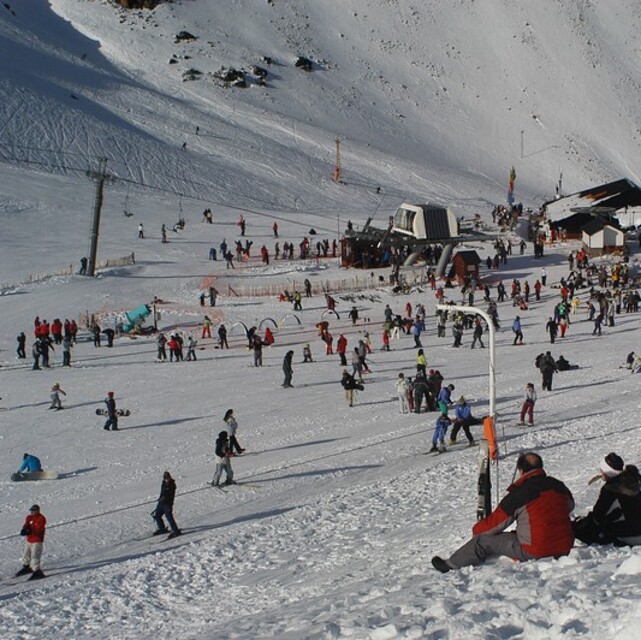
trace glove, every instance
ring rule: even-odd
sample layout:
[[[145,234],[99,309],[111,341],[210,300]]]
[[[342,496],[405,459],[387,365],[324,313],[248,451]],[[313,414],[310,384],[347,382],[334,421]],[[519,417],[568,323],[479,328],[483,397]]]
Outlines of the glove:
[[[32,530],[28,527],[24,527],[20,532],[20,535],[24,537],[30,535],[31,531]]]

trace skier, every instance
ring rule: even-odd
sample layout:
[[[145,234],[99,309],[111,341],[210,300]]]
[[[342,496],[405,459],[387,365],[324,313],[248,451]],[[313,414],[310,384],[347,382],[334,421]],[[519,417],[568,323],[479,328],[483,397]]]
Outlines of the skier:
[[[59,410],[63,408],[62,406],[61,399],[59,394],[61,393],[66,397],[66,392],[61,388],[60,384],[56,382],[52,387],[50,396],[51,400],[51,405],[47,408]]]
[[[239,445],[236,437],[236,433],[238,428],[238,424],[233,414],[233,409],[230,409],[225,412],[224,421],[227,426],[229,438],[229,446],[232,456],[235,450],[237,454],[241,454],[246,450]]]
[[[453,384],[449,384],[448,386],[442,387],[438,393],[437,400],[438,406],[440,411],[442,415],[447,415],[448,411],[448,408],[451,403],[451,393],[455,390],[455,386]]]
[[[104,426],[104,430],[118,430],[118,417],[115,399],[114,398],[114,392],[109,390],[107,398],[104,401],[106,405],[107,409],[107,420]]]
[[[46,518],[40,511],[39,505],[35,504],[30,509],[30,513],[26,518],[20,533],[21,536],[26,537],[25,549],[22,561],[23,567],[16,573],[16,577],[31,574],[29,580],[36,580],[46,577],[41,568],[41,561],[46,525]]]
[[[294,350],[288,350],[284,358],[283,363],[284,381],[282,385],[283,388],[290,388],[294,386],[291,383],[293,372],[292,361],[294,353]]]
[[[210,318],[205,314],[202,325],[202,330],[201,339],[211,338],[211,330],[212,322]]]
[[[538,558],[551,557],[557,558],[569,554],[574,542],[570,514],[574,507],[574,500],[570,491],[561,481],[546,475],[541,457],[532,451],[519,456],[517,463],[519,477],[508,489],[508,494],[490,515],[476,523],[472,529],[473,537],[446,560],[436,555],[432,560],[433,567],[443,573],[464,567],[482,564],[489,557],[506,556],[518,561],[525,561]],[[516,521],[516,531],[505,532],[506,528]]]
[[[181,535],[182,531],[178,527],[173,516],[173,506],[175,498],[176,488],[176,483],[169,472],[165,471],[163,475],[159,499],[152,516],[157,526],[157,530],[152,535],[160,535],[169,532],[163,520],[163,516],[166,518],[171,530],[168,540]]]
[[[397,392],[398,401],[399,405],[399,413],[404,414],[409,413],[408,392],[410,388],[410,384],[402,372],[398,374],[398,378],[395,384]]]
[[[482,424],[482,420],[472,416],[471,409],[465,398],[461,395],[455,408],[455,419],[453,423],[449,444],[452,445],[456,444],[458,432],[462,428],[468,440],[468,445],[473,447],[476,443],[471,433],[469,427]]]
[[[225,485],[236,484],[233,479],[233,473],[230,456],[231,452],[228,440],[228,435],[226,431],[221,431],[215,444],[216,464],[215,472],[212,480],[210,484],[215,487],[220,486],[220,478],[224,469],[226,476]]]
[[[20,359],[25,359],[26,355],[25,351],[26,339],[24,332],[21,332],[17,337],[17,344],[18,342],[17,351],[17,357]]]
[[[28,453],[24,453],[22,464],[16,473],[22,473],[26,472],[29,473],[40,472],[43,470],[42,468],[40,459],[36,456]]]
[[[522,328],[519,315],[517,315],[512,325],[512,330],[515,335],[513,345],[519,344],[523,344],[523,337]]]
[[[526,386],[526,390],[523,405],[522,403],[519,426],[525,426],[525,417],[527,413],[530,427],[533,425],[533,411],[537,398],[537,394],[533,383],[528,383]]]
[[[447,412],[443,413],[437,418],[432,440],[432,446],[429,452],[437,452],[441,453],[446,451],[445,442],[445,438],[448,427],[452,421],[447,414]]]
[[[625,466],[622,458],[615,453],[610,453],[600,462],[599,477],[604,483],[596,503],[587,516],[577,518],[573,523],[573,530],[576,538],[587,544],[613,544],[617,546],[630,546],[641,545],[641,479],[637,467],[630,465]]]
[[[363,372],[363,365],[359,354],[358,347],[355,347],[352,356],[351,360],[352,364],[352,374],[355,378],[358,377],[359,384],[363,382],[362,374]]]

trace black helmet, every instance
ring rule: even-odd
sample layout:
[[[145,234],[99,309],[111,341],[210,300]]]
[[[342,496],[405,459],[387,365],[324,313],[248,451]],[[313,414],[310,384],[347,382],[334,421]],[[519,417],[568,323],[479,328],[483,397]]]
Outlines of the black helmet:
[[[31,512],[40,512],[40,508],[39,505],[35,504],[31,506],[29,510]]]
[[[227,439],[228,435],[226,430],[225,432],[224,430],[219,433],[219,438],[223,439]]]

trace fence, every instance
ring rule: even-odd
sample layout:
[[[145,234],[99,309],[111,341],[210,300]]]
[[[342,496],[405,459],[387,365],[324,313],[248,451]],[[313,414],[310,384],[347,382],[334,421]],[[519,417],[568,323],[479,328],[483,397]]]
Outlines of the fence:
[[[74,275],[75,272],[73,264],[69,266],[55,271],[36,274],[30,274],[26,280],[10,283],[6,283],[0,284],[0,295],[34,283],[43,282],[52,278],[64,276],[68,277]],[[103,269],[135,264],[135,255],[133,252],[125,257],[104,260],[96,264],[96,269]]]

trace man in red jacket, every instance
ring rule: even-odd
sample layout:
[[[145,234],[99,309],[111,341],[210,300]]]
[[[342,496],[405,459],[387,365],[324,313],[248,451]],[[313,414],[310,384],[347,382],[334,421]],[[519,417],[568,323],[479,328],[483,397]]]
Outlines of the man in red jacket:
[[[521,561],[546,557],[559,557],[568,554],[573,547],[574,539],[570,517],[574,502],[571,492],[562,482],[546,475],[541,457],[537,453],[529,452],[521,455],[516,463],[520,476],[508,489],[508,493],[490,515],[476,523],[473,529],[473,537],[446,560],[436,555],[432,560],[433,566],[443,573],[466,566],[482,564],[488,557],[505,556]],[[515,521],[516,529],[510,532],[504,532]]]
[[[32,573],[30,580],[40,579],[46,577],[40,567],[46,524],[46,519],[44,515],[40,513],[40,509],[39,505],[35,504],[30,508],[30,514],[26,518],[20,534],[26,537],[26,541],[25,550],[23,558],[23,567],[16,573],[16,577]]]

